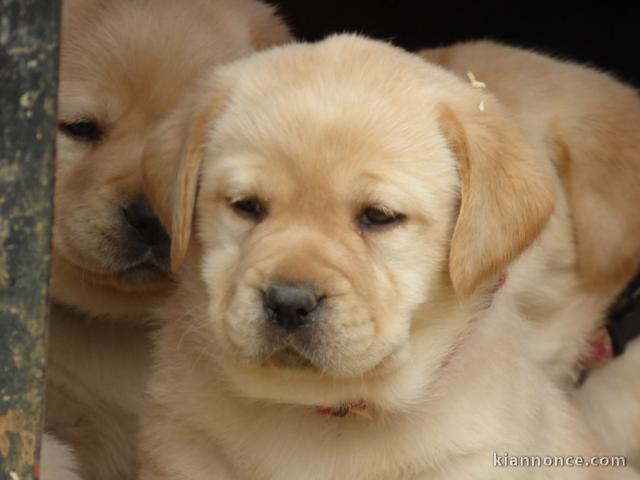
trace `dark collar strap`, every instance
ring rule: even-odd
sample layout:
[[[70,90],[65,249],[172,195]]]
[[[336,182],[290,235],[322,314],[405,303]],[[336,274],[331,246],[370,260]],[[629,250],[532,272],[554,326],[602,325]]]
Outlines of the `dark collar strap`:
[[[614,354],[617,356],[623,353],[627,344],[635,338],[640,336],[640,272],[630,283],[611,307],[608,314],[607,327],[612,343]]]

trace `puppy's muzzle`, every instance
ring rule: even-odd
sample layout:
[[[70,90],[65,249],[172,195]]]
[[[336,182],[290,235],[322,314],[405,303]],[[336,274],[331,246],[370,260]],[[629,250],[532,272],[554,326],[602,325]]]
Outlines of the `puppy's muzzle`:
[[[322,307],[324,296],[317,294],[316,290],[312,287],[307,285],[293,284],[275,284],[268,287],[264,293],[264,307],[267,319],[281,327],[288,332],[291,333],[313,321],[317,316]]]
[[[168,267],[170,248],[170,238],[153,209],[146,201],[136,201],[122,208],[127,238],[129,257],[132,262],[139,264],[148,263],[150,267],[154,267],[164,270]]]

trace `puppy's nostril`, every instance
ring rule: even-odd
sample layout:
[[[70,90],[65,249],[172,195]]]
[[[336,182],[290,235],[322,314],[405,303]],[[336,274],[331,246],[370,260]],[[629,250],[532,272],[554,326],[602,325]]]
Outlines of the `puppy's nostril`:
[[[151,247],[156,246],[168,245],[170,241],[168,234],[162,226],[155,212],[147,202],[143,201],[139,201],[130,204],[122,209],[125,220],[129,228],[130,236],[135,240]]]
[[[313,288],[305,285],[272,285],[266,290],[264,298],[264,307],[268,318],[288,331],[293,331],[311,321],[314,313],[317,309],[322,298],[317,296]]]

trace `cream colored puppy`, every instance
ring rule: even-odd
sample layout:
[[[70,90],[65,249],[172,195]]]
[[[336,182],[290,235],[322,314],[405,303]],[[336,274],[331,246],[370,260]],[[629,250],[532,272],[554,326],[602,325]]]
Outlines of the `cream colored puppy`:
[[[149,134],[168,112],[173,109],[208,67],[232,60],[262,48],[287,41],[289,37],[285,26],[270,7],[253,0],[191,0],[176,2],[169,0],[66,0],[63,8],[57,146],[53,272],[51,290],[55,299],[89,314],[116,320],[139,318],[148,312],[148,305],[164,295],[167,288],[168,239],[153,211],[146,207],[152,199],[146,198],[142,190],[143,175],[152,176],[148,181],[157,193],[166,187],[167,165],[156,162],[148,164],[146,173],[142,171],[141,156]]]
[[[183,155],[174,198],[172,261],[177,267],[188,249],[178,290],[162,312],[164,323],[156,340],[154,372],[144,417],[140,479],[367,479],[570,479],[638,478],[631,470],[598,468],[503,468],[496,455],[594,456],[603,453],[576,410],[539,365],[529,342],[535,330],[500,284],[509,269],[507,285],[527,269],[517,264],[538,251],[548,238],[570,241],[565,221],[554,220],[567,212],[560,196],[554,214],[554,200],[560,189],[543,146],[524,135],[518,121],[492,95],[476,90],[450,73],[389,45],[352,36],[337,36],[320,43],[283,47],[219,69],[161,130],[148,155]],[[184,143],[162,141],[176,131],[184,133]]]
[[[148,372],[148,311],[171,289],[168,268],[170,238],[150,205],[168,189],[173,165],[151,160],[142,171],[142,153],[150,133],[177,104],[210,66],[228,61],[288,39],[287,29],[270,6],[251,0],[66,0],[63,6],[56,173],[55,210],[51,288],[53,299],[50,324],[46,424],[46,429],[75,450],[84,479],[132,479],[134,465],[135,441],[143,388]],[[55,454],[44,459],[43,474],[52,479],[48,459],[63,460]],[[143,193],[143,176],[149,188]]]
[[[604,73],[570,62],[562,61],[533,52],[487,41],[460,44],[418,52],[422,57],[466,77],[471,72],[484,82],[487,89],[520,118],[527,127],[543,134],[552,159],[569,197],[575,224],[579,265],[584,284],[592,288],[629,282],[640,267],[640,219],[636,207],[640,201],[640,161],[637,154],[640,143],[640,100],[637,90]]]
[[[593,331],[602,323],[606,309],[640,268],[640,216],[637,211],[640,200],[640,99],[636,90],[603,73],[582,66],[488,41],[481,41],[422,51],[419,55],[466,78],[469,71],[485,83],[485,87],[516,115],[520,124],[538,136],[554,165],[569,202],[572,245],[564,260],[555,264],[542,261],[531,267],[541,269],[540,274],[524,276],[506,287],[517,299],[526,316],[535,322],[539,336],[536,341],[541,359],[554,377],[561,380],[579,365],[579,357],[585,354],[585,332]],[[587,417],[616,452],[640,459],[640,380],[637,374],[640,363],[640,345],[636,341],[623,356],[591,374],[583,388],[575,392]],[[568,242],[557,241],[554,248],[560,248]],[[541,277],[544,287],[536,284]],[[486,101],[485,108],[490,109],[492,105]]]

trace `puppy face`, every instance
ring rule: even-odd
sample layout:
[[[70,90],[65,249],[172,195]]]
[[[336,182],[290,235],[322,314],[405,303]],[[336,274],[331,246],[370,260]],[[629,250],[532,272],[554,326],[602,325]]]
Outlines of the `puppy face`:
[[[438,131],[433,122],[422,124],[410,120],[418,112],[399,109],[393,99],[382,100],[366,93],[351,101],[349,91],[342,92],[342,102],[321,108],[314,93],[316,84],[303,87],[273,92],[272,101],[283,102],[288,94],[298,99],[281,115],[272,115],[271,106],[255,104],[250,110],[235,111],[222,121],[215,148],[223,152],[215,163],[206,165],[203,172],[204,189],[199,199],[200,239],[204,247],[203,276],[212,293],[211,318],[229,353],[248,362],[282,368],[301,368],[330,373],[334,376],[356,376],[375,367],[407,340],[412,312],[429,298],[430,290],[445,267],[446,248],[457,191],[457,171],[443,137],[428,133]],[[243,123],[268,121],[269,126],[239,138]],[[299,129],[306,113],[314,111],[313,128]],[[359,109],[362,104],[376,106],[366,115]],[[295,140],[281,136],[280,132],[294,132]],[[395,125],[384,122],[386,118],[395,118]]]
[[[208,89],[210,100],[195,117],[178,177],[173,254],[178,264],[187,242],[198,167],[202,163],[195,221],[199,271],[186,267],[183,275],[200,275],[205,291],[188,301],[207,304],[202,318],[195,318],[201,343],[221,359],[230,380],[243,393],[261,398],[308,403],[366,397],[408,372],[434,372],[441,363],[464,320],[463,307],[533,239],[545,223],[552,207],[551,187],[537,168],[531,151],[496,103],[494,114],[479,111],[480,95],[444,72],[390,46],[343,35],[315,45],[292,46],[252,58],[217,73]]]
[[[172,108],[208,66],[241,56],[257,48],[285,40],[287,32],[270,8],[252,1],[230,2],[224,0],[171,2],[69,0],[64,6],[59,105],[59,114],[52,292],[57,299],[99,314],[111,314],[120,306],[131,314],[132,305],[144,306],[146,296],[166,288],[170,238],[151,206],[152,196],[160,195],[168,185],[165,176],[170,175],[161,163],[148,163],[146,172],[142,171],[141,156],[150,131]],[[143,192],[143,176],[149,177],[149,192]],[[125,299],[135,292],[134,303]]]

